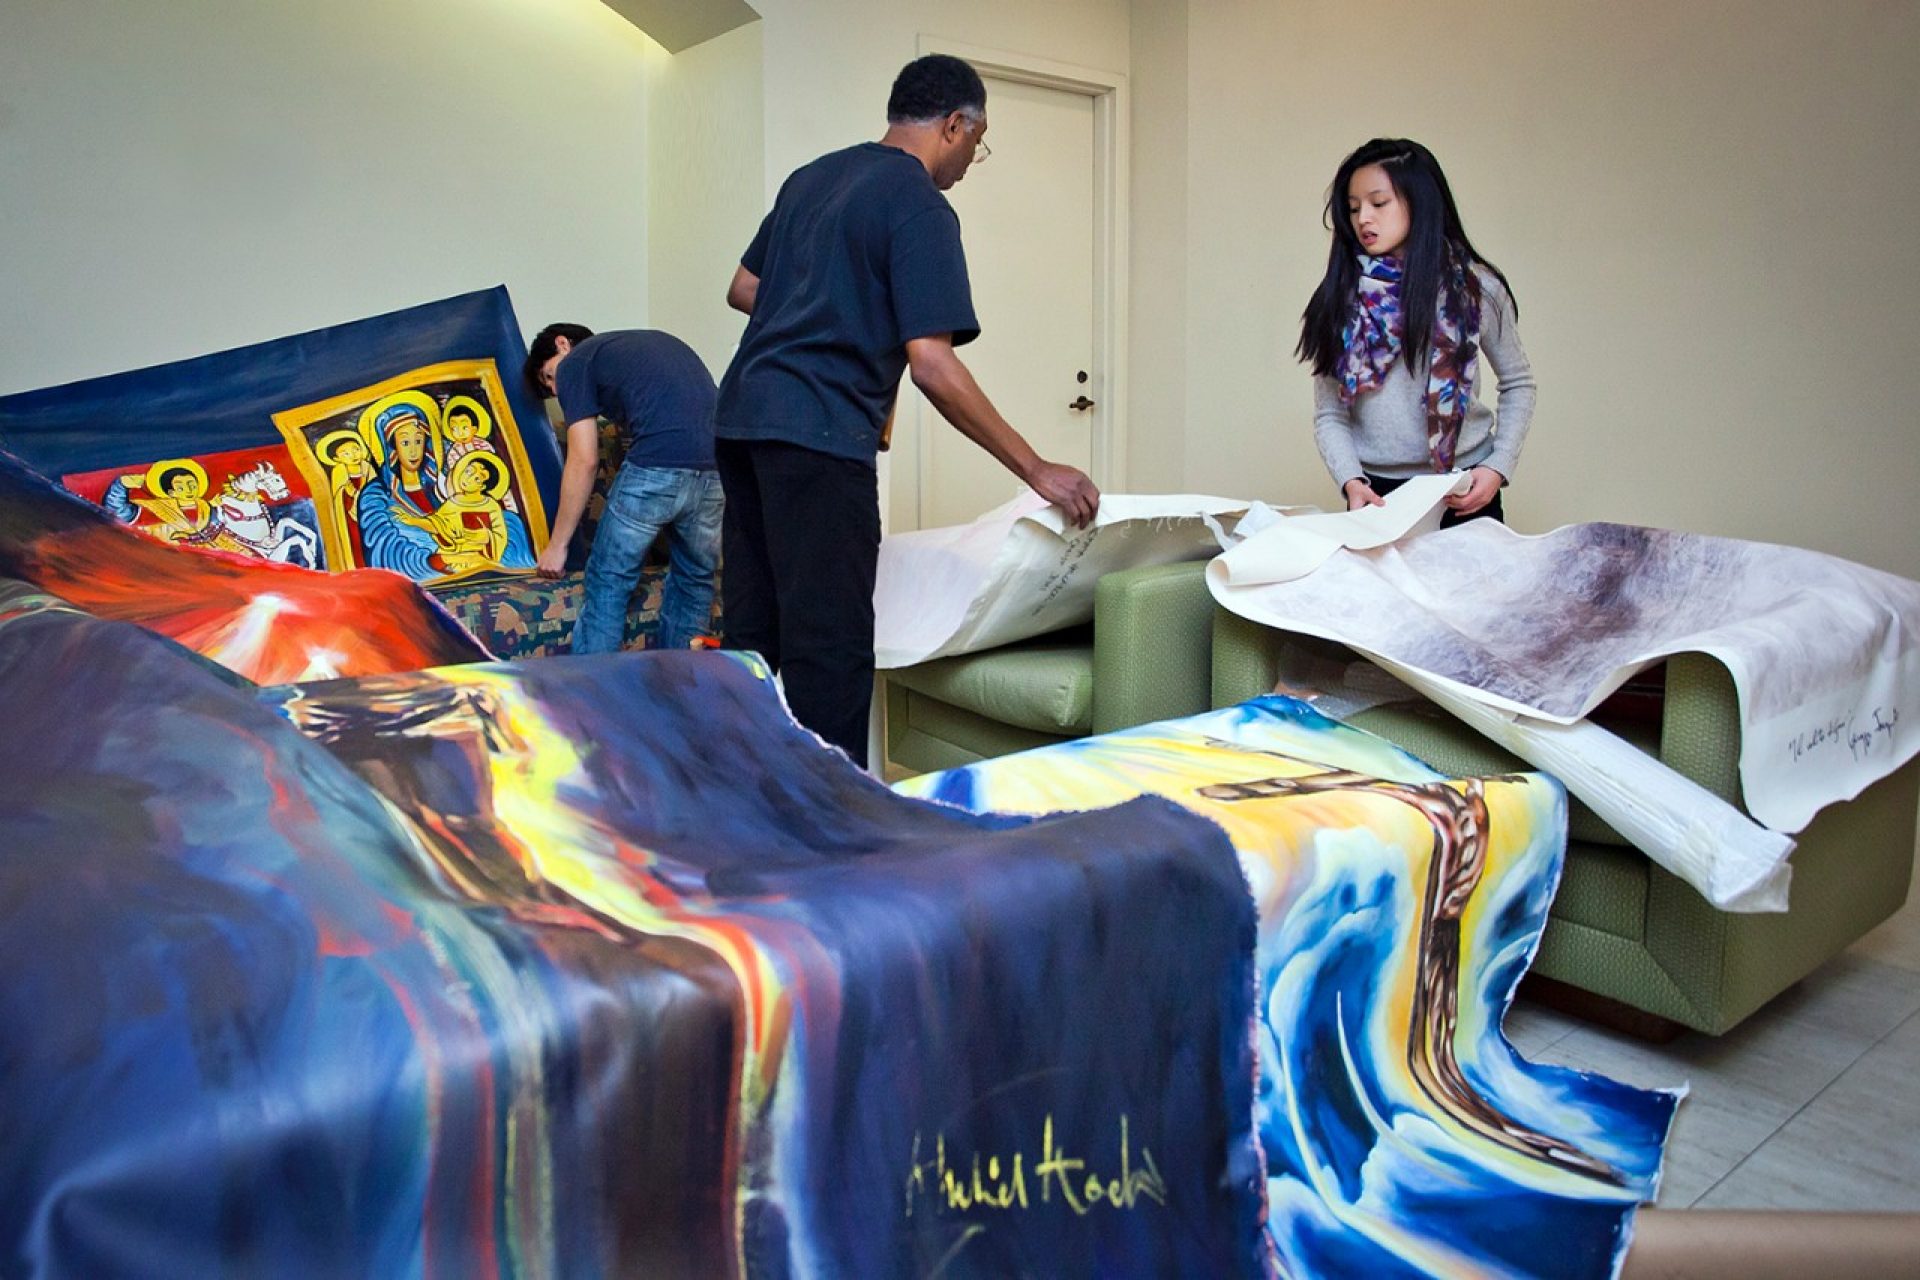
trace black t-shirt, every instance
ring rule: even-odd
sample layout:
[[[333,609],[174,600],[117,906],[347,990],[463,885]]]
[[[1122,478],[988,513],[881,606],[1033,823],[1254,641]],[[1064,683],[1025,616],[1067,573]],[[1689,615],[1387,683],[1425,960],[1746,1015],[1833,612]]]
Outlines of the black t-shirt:
[[[790,176],[741,261],[760,280],[754,310],[737,353],[721,382],[715,429],[721,438],[780,440],[848,459],[872,463],[906,365],[906,342],[950,332],[957,346],[978,336],[957,216],[920,161],[897,148],[867,143],[823,156]]]
[[[626,461],[640,466],[708,470],[714,469],[713,424],[716,391],[712,376],[698,355],[682,340],[661,331],[631,330],[599,333],[576,344],[555,368],[555,386],[564,419],[568,424],[600,415],[619,425],[627,447]]]

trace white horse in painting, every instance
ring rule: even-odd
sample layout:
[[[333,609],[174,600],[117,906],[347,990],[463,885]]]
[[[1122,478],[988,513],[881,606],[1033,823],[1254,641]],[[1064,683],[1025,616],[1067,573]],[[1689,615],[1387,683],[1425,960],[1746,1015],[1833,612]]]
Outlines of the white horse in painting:
[[[288,484],[272,462],[263,460],[247,471],[230,476],[214,499],[220,535],[211,540],[216,547],[230,539],[238,545],[223,548],[242,551],[271,560],[317,568],[317,532],[294,518],[275,515],[269,505],[284,502],[291,496]]]

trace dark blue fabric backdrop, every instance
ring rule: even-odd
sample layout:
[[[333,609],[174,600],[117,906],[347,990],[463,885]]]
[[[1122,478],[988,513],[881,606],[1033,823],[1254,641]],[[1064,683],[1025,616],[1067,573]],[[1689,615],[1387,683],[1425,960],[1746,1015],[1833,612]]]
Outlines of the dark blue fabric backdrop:
[[[492,358],[496,362],[546,510],[557,504],[561,458],[542,405],[531,399],[519,375],[527,351],[504,284],[485,290],[228,351],[0,398],[0,444],[49,477],[170,456],[188,456],[280,441],[271,415],[443,361]]]

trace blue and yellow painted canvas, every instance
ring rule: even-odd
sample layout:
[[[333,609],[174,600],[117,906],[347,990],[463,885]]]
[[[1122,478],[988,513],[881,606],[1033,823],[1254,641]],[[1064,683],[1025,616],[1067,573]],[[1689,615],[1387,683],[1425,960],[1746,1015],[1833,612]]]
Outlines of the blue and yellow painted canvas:
[[[1257,1121],[1266,1173],[1270,1234],[1281,1271],[1294,1276],[1612,1276],[1625,1252],[1634,1205],[1654,1197],[1663,1143],[1679,1098],[1522,1060],[1500,1033],[1500,1021],[1540,939],[1564,851],[1565,791],[1542,774],[1449,780],[1381,739],[1330,720],[1297,699],[1272,696],[1219,712],[1036,750],[900,783],[897,790],[979,812],[1050,813],[1094,809],[1157,794],[1216,821],[1233,839],[1258,912]]]

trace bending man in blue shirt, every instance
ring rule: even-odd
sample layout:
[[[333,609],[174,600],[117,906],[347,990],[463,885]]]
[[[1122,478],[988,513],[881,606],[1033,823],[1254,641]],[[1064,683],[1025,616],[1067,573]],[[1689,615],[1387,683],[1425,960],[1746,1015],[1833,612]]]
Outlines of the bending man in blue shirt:
[[[572,653],[613,652],[621,647],[629,600],[641,574],[645,554],[662,528],[669,529],[669,566],[659,614],[658,649],[686,649],[706,631],[711,614],[714,573],[720,550],[723,494],[715,468],[712,428],[715,393],[712,377],[696,353],[673,335],[644,329],[596,334],[580,325],[556,324],[543,329],[533,340],[524,373],[536,396],[557,395],[567,427],[566,461],[550,541],[536,564],[542,577],[558,577],[564,570],[568,545],[586,508],[598,466],[600,416],[614,422],[624,437],[627,454],[610,489],[586,567],[583,603],[573,631]]]
[[[957,216],[943,194],[964,176],[986,134],[985,87],[975,70],[960,59],[936,54],[908,64],[892,86],[885,137],[824,156],[790,175],[742,259],[728,292],[728,303],[751,316],[739,348],[721,383],[715,422],[716,456],[726,493],[724,615],[728,647],[757,650],[781,673],[788,703],[799,722],[864,764],[873,676],[873,596],[880,532],[875,457],[904,371],[944,417],[1080,526],[1092,520],[1100,494],[1083,471],[1042,459],[995,409],[953,350],[978,335]]]

